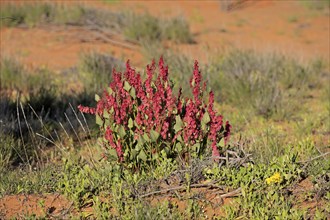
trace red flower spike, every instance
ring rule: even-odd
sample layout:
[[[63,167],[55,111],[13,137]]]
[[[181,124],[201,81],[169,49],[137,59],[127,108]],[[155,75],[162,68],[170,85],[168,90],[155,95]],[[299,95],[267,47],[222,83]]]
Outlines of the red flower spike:
[[[153,76],[156,70],[155,61],[146,67],[146,79],[142,80],[141,75],[131,68],[129,60],[126,63],[126,71],[122,73],[113,70],[112,81],[109,86],[112,92],[104,91],[102,97],[97,103],[96,109],[79,105],[78,108],[82,113],[97,114],[105,121],[109,120],[111,127],[101,128],[104,133],[105,140],[104,144],[106,148],[110,147],[116,150],[120,163],[125,160],[123,152],[127,145],[126,135],[124,139],[120,139],[117,133],[113,133],[111,129],[113,124],[122,125],[125,129],[129,129],[132,131],[126,134],[131,135],[133,143],[145,134],[150,134],[151,130],[157,131],[160,135],[161,141],[174,145],[177,143],[178,136],[183,138],[188,147],[196,143],[202,143],[201,140],[209,139],[211,143],[212,156],[216,158],[220,155],[217,144],[222,137],[227,144],[230,134],[231,127],[228,121],[223,129],[223,125],[222,116],[217,114],[214,108],[214,94],[210,91],[208,104],[203,102],[203,92],[206,88],[206,81],[201,87],[202,79],[197,60],[194,64],[193,76],[190,81],[190,85],[193,93],[193,98],[182,98],[182,91],[181,87],[176,98],[173,94],[173,91],[168,79],[168,66],[165,66],[162,56],[158,63],[158,73],[156,77]],[[205,130],[202,130],[202,119],[206,112],[208,112],[210,119]],[[182,128],[178,130],[174,129],[175,123],[175,119],[178,115],[183,121]],[[126,84],[129,83],[131,90],[127,91]],[[157,149],[151,149],[152,153]],[[134,90],[135,96],[131,95]]]

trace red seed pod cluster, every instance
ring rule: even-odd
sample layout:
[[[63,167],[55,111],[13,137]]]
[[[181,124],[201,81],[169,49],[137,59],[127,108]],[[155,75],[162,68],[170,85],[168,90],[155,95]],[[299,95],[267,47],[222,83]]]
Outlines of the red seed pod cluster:
[[[112,80],[108,89],[104,91],[102,96],[97,102],[97,108],[78,106],[79,110],[84,113],[95,114],[104,121],[108,121],[110,123],[103,123],[101,128],[104,132],[105,145],[115,149],[120,162],[124,160],[123,147],[127,145],[122,142],[126,139],[118,136],[114,129],[120,125],[129,130],[128,135],[133,135],[133,140],[136,141],[142,136],[146,134],[150,137],[152,132],[158,134],[157,139],[158,143],[165,142],[170,143],[173,148],[178,141],[184,141],[182,144],[189,147],[197,143],[210,143],[209,146],[201,146],[205,148],[211,147],[213,156],[216,157],[220,156],[218,142],[224,137],[225,145],[228,141],[231,127],[228,121],[223,127],[223,117],[214,110],[214,95],[212,91],[209,94],[209,99],[208,104],[203,101],[203,92],[206,88],[206,82],[201,87],[202,79],[197,60],[195,61],[192,79],[191,77],[190,84],[194,98],[183,98],[181,88],[177,96],[174,95],[170,81],[168,68],[164,63],[163,58],[160,58],[158,65],[158,74],[156,74],[156,63],[154,62],[146,67],[146,79],[142,80],[141,74],[137,72],[130,65],[128,60],[126,64],[126,70],[124,73],[113,71]]]

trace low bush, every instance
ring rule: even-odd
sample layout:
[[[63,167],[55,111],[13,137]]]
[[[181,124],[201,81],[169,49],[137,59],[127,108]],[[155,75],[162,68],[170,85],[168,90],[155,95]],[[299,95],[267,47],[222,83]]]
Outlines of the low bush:
[[[171,19],[164,22],[165,23],[160,26],[163,27],[163,38],[169,40],[171,40],[178,43],[194,43],[193,37],[190,31],[189,25],[186,20],[182,17],[178,17]]]
[[[80,63],[78,70],[81,78],[80,79],[84,85],[84,89],[88,90],[88,93],[96,93],[102,91],[103,88],[107,86],[107,83],[111,81],[112,75],[112,70],[115,69],[119,70],[124,69],[125,64],[115,58],[111,56],[106,54],[93,52],[88,52],[90,53],[85,53],[81,56]]]
[[[92,29],[107,29],[104,31],[118,34],[122,34],[129,40],[137,43],[153,41],[171,40],[180,43],[193,43],[193,37],[189,29],[189,25],[183,17],[178,17],[171,19],[160,19],[147,13],[143,14],[139,14],[124,12],[115,12],[77,5],[56,4],[47,2],[35,4],[29,3],[16,4],[8,3],[3,5],[0,10],[1,18],[0,27],[5,26],[11,27],[21,25],[33,27],[43,24],[74,25],[92,27]]]
[[[159,19],[148,14],[141,14],[127,13],[127,15],[124,24],[124,35],[130,40],[141,42],[148,42],[146,43],[154,42],[158,42],[164,40],[169,40],[173,41],[177,43],[194,43],[193,38],[189,28],[189,25],[186,20],[182,17],[177,17],[170,19]]]
[[[19,25],[26,25],[30,27],[34,27],[38,25],[47,23],[64,24],[75,24],[80,23],[84,13],[84,8],[79,6],[72,7],[63,4],[41,3],[36,4],[28,3],[20,3],[16,4],[10,3],[6,3],[2,5],[0,10],[2,19],[1,20],[1,26],[7,26],[11,27]]]
[[[217,101],[230,103],[245,109],[251,109],[256,113],[265,117],[290,118],[301,108],[300,102],[312,88],[318,87],[321,83],[320,68],[314,65],[300,65],[297,61],[275,54],[266,54],[262,55],[252,51],[233,50],[227,54],[221,56],[211,64],[208,72],[211,79],[211,88],[217,88],[219,95]]]
[[[289,153],[280,157],[274,157],[269,164],[262,163],[252,164],[248,164],[244,167],[240,167],[239,169],[235,169],[224,167],[220,168],[216,166],[205,169],[205,176],[210,179],[215,180],[220,184],[234,187],[235,188],[240,187],[242,194],[231,202],[230,204],[224,205],[225,219],[235,219],[240,217],[248,219],[301,219],[306,212],[292,207],[294,201],[294,197],[288,193],[288,188],[302,178],[302,170],[300,166],[297,162],[297,154]]]
[[[216,112],[213,107],[214,101],[214,93],[210,91],[208,103],[203,99],[206,83],[202,84],[202,80],[197,60],[195,62],[193,76],[190,81],[190,85],[194,98],[182,98],[181,89],[176,97],[171,90],[173,86],[170,82],[168,69],[161,58],[159,62],[159,74],[155,75],[156,66],[154,62],[146,67],[147,78],[143,81],[140,75],[127,63],[125,73],[114,72],[112,81],[108,89],[103,93],[102,97],[96,95],[97,107],[90,107],[78,106],[80,111],[96,115],[96,122],[100,127],[103,134],[102,141],[106,150],[105,156],[111,160],[114,158],[131,168],[140,170],[145,165],[151,165],[157,163],[163,151],[168,158],[180,158],[187,162],[193,157],[202,157],[211,152],[215,160],[220,156],[220,151],[227,143],[230,133],[230,122],[223,123],[223,117]]]

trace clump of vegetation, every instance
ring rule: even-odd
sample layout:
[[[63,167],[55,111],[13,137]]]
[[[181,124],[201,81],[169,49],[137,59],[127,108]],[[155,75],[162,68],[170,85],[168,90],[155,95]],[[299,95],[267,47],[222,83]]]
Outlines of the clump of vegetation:
[[[171,19],[166,20],[162,20],[154,17],[148,14],[139,15],[137,14],[128,14],[124,31],[125,36],[129,39],[140,42],[158,42],[162,40],[170,40],[179,43],[194,43],[193,38],[191,33],[189,29],[189,25],[183,17],[179,17]]]
[[[92,106],[91,96],[83,93],[72,96],[54,91],[55,99],[41,98],[45,92],[38,89],[38,80],[25,79],[35,86],[36,95],[21,102],[11,98],[0,98],[0,168],[2,175],[0,182],[0,197],[11,193],[46,193],[59,192],[68,197],[81,217],[110,218],[174,218],[178,219],[197,218],[209,218],[205,206],[213,210],[218,208],[225,212],[224,216],[211,216],[215,218],[235,219],[243,216],[250,219],[279,218],[308,218],[316,216],[322,219],[329,217],[329,210],[325,204],[329,199],[327,180],[329,163],[328,154],[319,155],[328,148],[318,148],[313,139],[321,132],[328,132],[326,120],[329,116],[322,111],[317,121],[311,118],[296,126],[303,131],[296,136],[299,141],[286,138],[286,131],[277,128],[275,123],[256,111],[254,116],[246,119],[241,109],[230,112],[225,105],[240,106],[244,104],[221,96],[232,89],[219,81],[222,71],[244,75],[237,81],[251,85],[242,78],[251,76],[243,72],[272,72],[281,92],[299,88],[303,90],[322,89],[322,103],[329,95],[323,90],[319,74],[310,75],[308,71],[319,72],[322,65],[318,64],[308,68],[280,61],[273,65],[274,59],[259,61],[260,57],[243,56],[242,61],[236,57],[242,66],[238,67],[225,56],[217,63],[203,66],[207,76],[202,77],[196,62],[193,69],[185,63],[191,63],[189,58],[178,54],[179,60],[167,54],[171,68],[167,68],[163,61],[149,65],[145,75],[139,74],[128,63],[125,71],[117,72],[108,70],[118,64],[105,54],[90,53],[84,56],[79,67],[71,73],[77,78],[93,88],[88,93],[95,92],[95,88],[103,87],[102,80],[88,81],[95,74],[105,81],[113,81],[101,96],[96,96],[97,108],[79,107],[84,112],[95,113],[98,127],[94,131],[89,130],[95,123],[91,123],[68,106],[68,102]],[[10,79],[11,72],[20,77],[27,72],[19,63],[9,62],[1,67],[9,74],[1,84],[7,91],[26,86],[16,82],[19,78]],[[231,142],[227,142],[230,128],[214,110],[220,106],[236,124]],[[230,204],[218,207],[213,202],[204,203],[212,193],[218,193],[221,198],[231,197]],[[294,188],[306,177],[310,178],[314,187],[297,196]],[[296,203],[320,200],[314,211],[301,209]],[[202,83],[205,79],[212,83],[218,79],[220,84],[211,84],[221,98],[210,93],[206,96],[207,86]],[[172,199],[150,205],[150,200],[162,197],[164,193]],[[179,95],[181,90],[174,91],[174,83],[186,85],[186,91]],[[235,143],[238,131],[246,143]],[[291,121],[282,121],[286,129],[292,129]],[[84,208],[93,205],[93,214],[84,212]],[[49,145],[57,147],[44,157]],[[189,83],[182,82],[190,80],[185,74],[194,73]],[[216,102],[222,99],[226,103],[219,106]],[[170,81],[169,72],[177,74]],[[53,112],[64,112],[65,118]],[[185,203],[185,208],[179,207],[177,203]],[[234,78],[222,79],[227,83]],[[35,109],[35,114],[27,103]],[[46,217],[53,216],[47,212]],[[302,77],[297,80],[293,76]],[[96,136],[100,144],[96,144]]]
[[[249,164],[246,166],[238,169],[213,167],[205,169],[205,174],[209,179],[218,180],[221,184],[230,185],[236,188],[239,187],[242,191],[242,195],[236,199],[229,205],[225,205],[224,209],[226,214],[226,219],[234,219],[240,216],[247,218],[259,219],[260,218],[301,218],[306,215],[306,211],[292,208],[293,200],[295,198],[286,195],[285,190],[296,181],[300,179],[302,175],[302,171],[297,161],[297,155],[288,153],[288,154],[278,158],[273,158],[271,162],[267,165],[262,163],[255,164]]]
[[[1,20],[1,26],[7,26],[11,27],[19,25],[26,25],[30,27],[34,27],[38,25],[47,23],[64,24],[72,24],[79,23],[84,13],[84,8],[80,6],[76,6],[74,7],[63,4],[59,4],[43,3],[38,4],[24,3],[19,4],[7,3],[8,4],[3,4],[0,10],[2,19]]]
[[[325,15],[329,15],[330,11],[330,1],[328,0],[307,0],[305,1],[301,1],[301,3],[305,5],[308,8],[315,11],[319,11],[324,13]]]
[[[123,12],[115,12],[91,8],[79,5],[69,6],[70,5],[49,3],[31,4],[27,3],[19,4],[12,4],[4,4],[1,8],[1,26],[7,26],[11,27],[21,25],[26,25],[30,27],[34,27],[43,24],[91,26],[94,28],[102,28],[111,29],[111,32],[115,33],[122,34],[130,41],[141,43],[143,41],[154,41],[171,40],[178,43],[193,43],[193,38],[186,20],[181,17],[166,20],[154,17],[149,14],[138,14]]]
[[[225,103],[261,116],[266,118],[285,119],[293,117],[301,107],[299,102],[313,90],[324,86],[323,79],[324,66],[321,61],[316,61],[307,65],[302,65],[297,61],[278,54],[260,54],[254,51],[233,50],[221,55],[214,56],[212,60],[204,68],[205,70],[204,79],[209,81],[209,86],[217,93],[216,100],[219,103]],[[145,55],[150,57],[152,53],[163,54],[173,69],[174,74],[173,81],[176,89],[178,89],[177,85],[183,85],[183,91],[186,96],[189,92],[189,87],[184,83],[190,70],[188,63],[192,61],[192,57],[189,57],[179,52],[158,49],[154,44],[144,45]]]
[[[320,85],[321,81],[319,76],[321,72],[319,68],[314,68],[312,65],[308,66],[304,66],[293,60],[277,55],[273,54],[261,56],[253,51],[241,51],[235,50],[221,57],[214,65],[210,65],[209,73],[211,78],[212,86],[220,89],[220,95],[218,101],[222,101],[234,104],[241,107],[253,109],[258,114],[268,117],[286,118],[290,117],[301,107],[297,100],[301,100],[309,90]]]
[[[172,86],[169,80],[169,74],[168,69],[161,58],[159,62],[159,75],[153,76],[156,68],[154,61],[151,66],[147,66],[147,78],[143,82],[140,74],[130,67],[129,63],[127,63],[125,74],[114,72],[113,81],[107,91],[103,93],[102,97],[96,96],[97,108],[92,108],[79,106],[80,111],[96,115],[96,121],[104,135],[104,145],[108,152],[104,153],[106,157],[111,158],[115,157],[118,161],[126,163],[134,168],[141,168],[146,164],[150,165],[158,162],[159,158],[164,150],[166,157],[173,158],[179,157],[186,161],[190,161],[190,157],[196,156],[200,157],[212,151],[212,155],[216,161],[220,155],[220,150],[225,146],[230,134],[230,125],[228,121],[223,125],[223,117],[217,114],[213,108],[214,100],[214,95],[212,91],[209,94],[209,103],[203,102],[203,91],[205,91],[206,83],[202,84],[202,80],[197,61],[195,61],[193,76],[190,81],[190,85],[193,92],[193,98],[182,98],[181,90],[176,98],[173,94]]]
[[[256,219],[303,219],[308,218],[325,219],[330,217],[329,168],[328,142],[329,126],[329,94],[327,73],[321,74],[323,65],[320,61],[308,66],[278,55],[266,55],[248,51],[235,51],[215,57],[209,64],[202,67],[205,73],[202,79],[197,62],[191,69],[192,59],[177,52],[158,50],[160,41],[167,40],[179,43],[194,43],[185,18],[160,19],[147,14],[134,14],[126,12],[114,12],[86,7],[43,3],[39,4],[3,4],[1,8],[1,27],[26,26],[31,27],[46,24],[87,26],[94,30],[123,35],[128,41],[139,44],[149,51],[149,58],[163,55],[170,65],[169,70],[161,59],[157,70],[155,62],[147,67],[146,75],[138,73],[127,63],[126,70],[122,70],[123,64],[106,54],[90,53],[83,55],[79,66],[59,75],[57,81],[49,70],[42,68],[32,72],[27,70],[17,61],[6,58],[0,61],[1,82],[0,119],[0,197],[8,194],[27,193],[48,193],[59,192],[71,199],[74,215],[53,216],[46,210],[45,218],[71,218],[78,213],[82,219],[93,217],[103,219],[116,218],[133,219],[190,219],[213,218],[235,219],[239,218]],[[203,187],[207,188],[206,195],[216,193],[218,198],[228,198],[230,204],[218,207],[221,202],[212,203],[202,192]],[[206,216],[205,208],[208,204],[213,211],[218,208],[225,211],[225,216]],[[312,187],[296,194],[295,189],[302,180],[310,180]],[[221,109],[235,126],[233,130],[215,111]],[[298,199],[305,203],[318,201],[316,206],[308,210],[300,208]],[[327,10],[327,1],[315,1],[316,10]],[[111,81],[110,85],[100,96],[96,95],[97,108],[82,107],[93,106],[94,93],[99,93]],[[163,200],[165,192],[170,199],[155,205],[150,201],[158,196]],[[60,83],[71,81],[78,85],[67,94],[69,86]],[[309,105],[312,98],[318,102],[310,104],[311,109],[302,114],[305,102]],[[93,115],[84,117],[83,112],[93,113],[96,117],[96,124],[88,119],[94,119]],[[84,212],[83,208],[93,206],[93,214]],[[209,91],[203,80],[207,80],[216,95]],[[79,103],[83,104],[79,108],[82,112],[76,112],[74,108]],[[228,142],[229,134],[233,135],[232,141]],[[316,100],[321,89],[321,100]],[[290,132],[295,133],[293,138],[288,137]],[[319,137],[327,140],[317,143]],[[183,209],[178,203],[187,203]],[[193,69],[194,74],[189,83],[190,75]],[[287,119],[279,122],[272,119]],[[98,136],[100,145],[95,143]],[[236,138],[243,142],[235,143]],[[173,73],[170,80],[168,72]],[[313,108],[320,103],[321,107]],[[196,193],[194,187],[200,189]]]
[[[84,89],[89,89],[88,93],[92,93],[100,92],[103,88],[107,86],[108,82],[110,82],[112,78],[112,73],[114,69],[120,70],[124,68],[124,63],[113,57],[102,53],[91,52],[89,53],[84,53],[81,57],[79,66],[78,70],[80,78],[84,85]]]

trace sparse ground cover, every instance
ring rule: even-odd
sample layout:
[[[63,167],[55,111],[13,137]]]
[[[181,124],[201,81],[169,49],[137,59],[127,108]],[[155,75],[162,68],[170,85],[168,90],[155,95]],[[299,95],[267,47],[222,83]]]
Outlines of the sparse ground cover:
[[[6,26],[15,25],[37,28],[45,22],[55,25],[89,25],[89,18],[99,30],[117,29],[121,45],[136,45],[143,50],[145,60],[156,59],[155,68],[148,62],[138,67],[129,68],[124,65],[126,61],[107,53],[93,52],[83,53],[74,67],[56,72],[45,67],[29,68],[14,57],[2,55],[0,65],[1,74],[0,137],[0,218],[13,219],[215,219],[324,219],[330,218],[330,154],[330,116],[329,64],[326,59],[321,58],[303,62],[282,54],[239,49],[230,50],[226,53],[209,51],[211,58],[194,65],[195,58],[181,52],[179,43],[194,43],[194,35],[190,33],[188,24],[183,18],[167,19],[165,23],[149,14],[111,13],[106,10],[77,6],[45,4],[27,6],[7,5],[1,8],[1,16],[15,17],[15,23],[1,23]],[[118,29],[112,28],[122,24],[120,20],[127,17],[131,19]],[[163,56],[166,67],[158,63],[159,56]],[[323,14],[325,10],[323,5],[322,10],[311,9]],[[178,95],[181,86],[183,95]],[[82,106],[98,107],[94,109]]]

